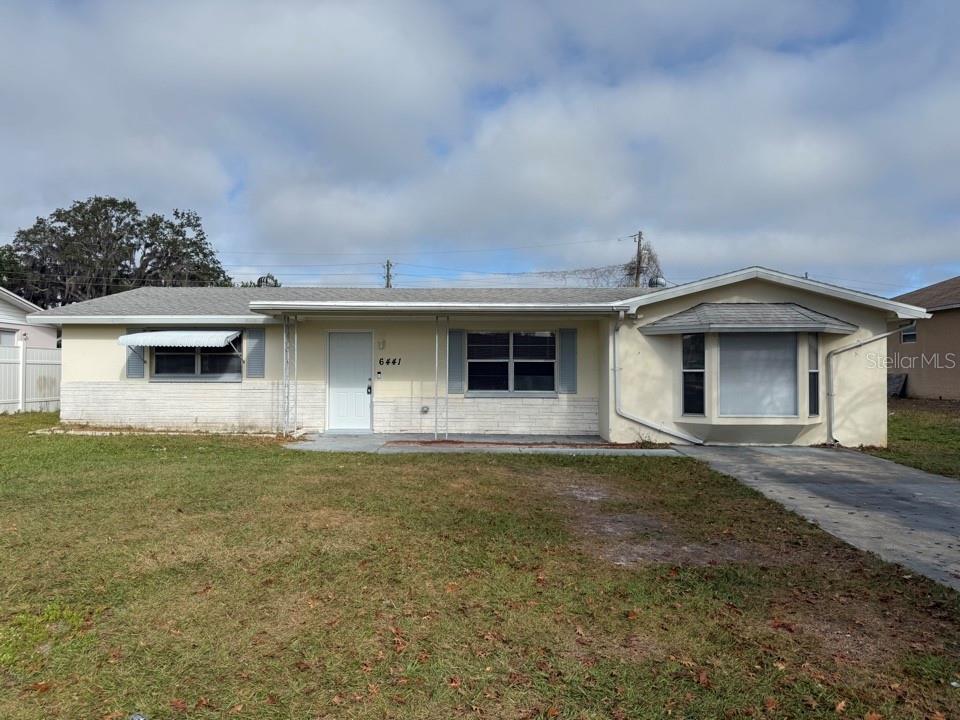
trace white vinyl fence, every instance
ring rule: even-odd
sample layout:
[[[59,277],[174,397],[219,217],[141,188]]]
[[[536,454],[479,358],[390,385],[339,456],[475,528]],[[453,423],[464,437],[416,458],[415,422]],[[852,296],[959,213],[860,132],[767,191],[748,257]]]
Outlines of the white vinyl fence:
[[[0,347],[0,413],[6,413],[30,411],[59,411],[60,401],[61,354],[59,349],[30,348],[19,344],[13,347]]]

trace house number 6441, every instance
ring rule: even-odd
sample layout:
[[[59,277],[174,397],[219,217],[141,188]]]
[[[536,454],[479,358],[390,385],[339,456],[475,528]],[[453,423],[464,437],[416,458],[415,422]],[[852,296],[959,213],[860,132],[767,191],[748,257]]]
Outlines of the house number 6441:
[[[401,365],[402,358],[398,357],[392,358],[385,358],[381,357],[379,360],[379,365],[383,366],[386,365]]]

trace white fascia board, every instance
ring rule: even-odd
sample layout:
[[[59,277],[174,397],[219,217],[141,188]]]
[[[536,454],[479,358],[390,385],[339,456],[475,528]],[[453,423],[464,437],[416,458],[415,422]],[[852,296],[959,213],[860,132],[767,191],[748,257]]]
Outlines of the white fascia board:
[[[41,311],[42,308],[12,292],[4,288],[0,287],[0,295],[3,299],[28,313]]]
[[[51,315],[37,317],[33,315],[27,315],[27,322],[32,325],[172,325],[194,326],[203,325],[256,325],[273,324],[280,322],[271,317],[245,315],[239,316],[215,315],[191,316],[136,315],[116,316],[73,316],[67,315],[59,316]]]
[[[277,301],[252,301],[249,305],[250,311],[271,314],[334,311],[426,312],[459,312],[502,313],[517,312],[575,313],[610,313],[629,310],[630,305],[626,303],[556,303],[552,304],[536,303],[467,303],[395,302],[386,303],[375,301],[305,301],[299,302]]]
[[[892,312],[902,319],[925,319],[931,317],[923,308],[883,298],[866,293],[761,267],[750,267],[728,273],[656,291],[630,301],[636,308],[752,279],[759,279],[820,294],[854,303]]]

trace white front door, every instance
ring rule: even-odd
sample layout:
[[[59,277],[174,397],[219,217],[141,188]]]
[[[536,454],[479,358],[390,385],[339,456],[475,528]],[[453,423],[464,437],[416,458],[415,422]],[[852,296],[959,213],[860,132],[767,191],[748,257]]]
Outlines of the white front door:
[[[329,371],[328,430],[360,430],[369,431],[371,427],[372,373],[372,332],[329,332]]]

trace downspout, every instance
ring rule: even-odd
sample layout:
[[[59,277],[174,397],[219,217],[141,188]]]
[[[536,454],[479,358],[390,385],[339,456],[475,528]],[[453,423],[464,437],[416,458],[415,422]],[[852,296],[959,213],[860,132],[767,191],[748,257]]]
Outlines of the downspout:
[[[871,336],[865,339],[849,345],[829,351],[826,356],[827,390],[827,441],[829,445],[839,446],[840,442],[834,437],[834,415],[835,407],[834,374],[832,362],[834,357],[838,355],[888,337],[897,333],[917,327],[915,321],[909,324],[884,333]]]
[[[612,332],[613,375],[615,402],[615,410],[617,415],[647,428],[693,444],[704,445],[703,440],[681,431],[669,429],[662,424],[640,418],[625,411],[622,406],[620,386],[620,380],[618,338],[620,328],[624,320],[624,312],[620,311]]]
[[[439,414],[438,410],[439,400],[439,315],[435,315],[435,372],[434,395],[433,411],[434,417],[434,440],[437,440],[439,436]]]

